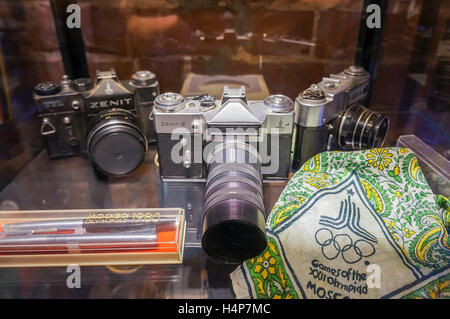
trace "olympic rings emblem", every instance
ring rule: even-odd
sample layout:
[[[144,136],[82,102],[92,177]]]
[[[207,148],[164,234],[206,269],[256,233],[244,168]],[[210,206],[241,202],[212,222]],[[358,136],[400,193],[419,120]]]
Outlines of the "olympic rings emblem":
[[[326,228],[322,228],[316,231],[315,236],[316,243],[320,246],[323,256],[329,260],[335,260],[340,254],[344,261],[349,264],[353,264],[361,260],[363,258],[371,257],[376,251],[372,243],[364,239],[359,239],[354,242],[352,238],[347,234],[340,234],[334,235],[332,231]]]

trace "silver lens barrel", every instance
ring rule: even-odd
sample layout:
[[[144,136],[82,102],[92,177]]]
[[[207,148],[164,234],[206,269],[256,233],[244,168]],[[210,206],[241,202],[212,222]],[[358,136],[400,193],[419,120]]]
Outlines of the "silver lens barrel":
[[[338,135],[338,143],[339,147],[348,150],[370,149],[382,146],[387,134],[389,126],[389,118],[385,114],[372,111],[359,104],[354,104],[345,110],[340,120]]]
[[[233,142],[218,145],[208,159],[208,176],[205,195],[202,245],[206,253],[215,261],[228,264],[237,264],[262,252],[266,248],[265,227],[265,210],[263,200],[263,193],[260,169],[260,160],[256,151],[246,143]]]

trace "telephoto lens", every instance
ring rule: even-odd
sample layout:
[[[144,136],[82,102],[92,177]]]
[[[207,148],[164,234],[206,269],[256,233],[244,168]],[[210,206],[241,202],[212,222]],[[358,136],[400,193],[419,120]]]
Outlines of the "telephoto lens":
[[[96,168],[105,174],[118,176],[127,174],[137,168],[144,159],[147,149],[147,141],[145,135],[139,128],[136,117],[132,112],[122,109],[110,109],[104,112],[99,113],[89,125],[87,139],[87,151]]]
[[[340,119],[339,130],[337,136],[338,143],[340,148],[350,150],[370,149],[371,148],[380,147],[383,143],[387,134],[389,123],[389,119],[385,114],[372,111],[359,104],[354,104],[346,109]]]
[[[237,264],[262,252],[266,248],[265,225],[266,218],[263,200],[262,182],[260,168],[260,159],[258,153],[251,145],[237,141],[228,142],[217,145],[208,157],[208,173],[204,203],[204,210],[202,245],[209,257],[217,262],[227,264]]]

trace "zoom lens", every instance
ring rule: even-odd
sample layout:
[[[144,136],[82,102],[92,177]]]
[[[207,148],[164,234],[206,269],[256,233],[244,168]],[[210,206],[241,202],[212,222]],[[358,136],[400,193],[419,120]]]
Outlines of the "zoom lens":
[[[111,109],[101,113],[90,123],[87,138],[87,151],[91,160],[100,171],[106,174],[119,176],[127,174],[137,168],[144,158],[147,148],[147,141],[143,132],[139,129],[135,115],[129,111],[122,109]]]
[[[340,147],[346,150],[351,150],[368,149],[382,146],[388,131],[389,125],[389,119],[385,114],[371,111],[362,105],[356,104],[346,109],[340,119],[339,130],[337,135],[338,139],[338,143]]]
[[[260,169],[260,160],[257,151],[248,144],[235,141],[217,145],[208,158],[208,174],[204,204],[204,210],[202,245],[206,253],[215,261],[227,264],[237,264],[262,252],[266,248],[265,225],[266,218],[263,198],[262,183]]]

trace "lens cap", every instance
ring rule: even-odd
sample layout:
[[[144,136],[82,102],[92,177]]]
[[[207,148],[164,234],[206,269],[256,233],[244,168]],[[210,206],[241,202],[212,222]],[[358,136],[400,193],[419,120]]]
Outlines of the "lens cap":
[[[131,112],[122,111],[124,114],[118,111],[112,111],[104,113],[90,130],[87,139],[87,147],[90,158],[97,168],[105,174],[118,176],[127,174],[137,168],[144,159],[147,148],[147,142],[144,135],[133,121]]]
[[[110,175],[125,175],[136,169],[143,160],[146,149],[140,136],[125,126],[100,130],[93,139],[89,150],[90,152],[91,159],[100,170]]]

